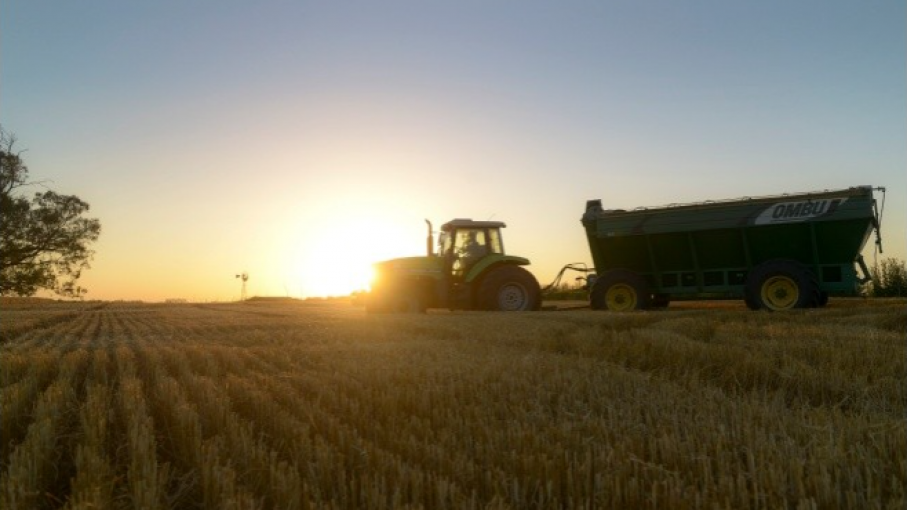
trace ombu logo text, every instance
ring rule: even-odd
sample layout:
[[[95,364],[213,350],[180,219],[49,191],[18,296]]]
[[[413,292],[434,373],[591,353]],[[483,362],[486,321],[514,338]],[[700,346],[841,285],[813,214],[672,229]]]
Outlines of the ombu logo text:
[[[833,213],[847,198],[836,198],[835,199],[809,200],[778,203],[768,207],[757,216],[753,224],[759,225],[764,224],[798,222],[816,218]]]

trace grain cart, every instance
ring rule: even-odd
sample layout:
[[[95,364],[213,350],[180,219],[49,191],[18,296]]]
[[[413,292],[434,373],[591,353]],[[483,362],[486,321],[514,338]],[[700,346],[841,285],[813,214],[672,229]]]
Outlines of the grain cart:
[[[434,248],[432,225],[427,219],[428,235],[425,256],[393,259],[375,264],[371,290],[365,299],[367,312],[423,312],[428,308],[441,308],[516,311],[538,310],[541,304],[540,289],[537,279],[522,266],[530,264],[528,259],[505,254],[501,230],[506,224],[496,221],[475,221],[468,219],[455,219],[441,226],[437,252]]]
[[[872,231],[876,230],[876,242],[881,249],[880,219],[871,187],[861,186],[841,190],[739,199],[626,210],[604,210],[600,200],[588,200],[582,220],[593,258],[596,276],[590,278],[590,304],[593,309],[621,311],[666,306],[671,298],[743,298],[750,309],[784,310],[825,305],[829,295],[854,296],[871,277],[860,253]]]

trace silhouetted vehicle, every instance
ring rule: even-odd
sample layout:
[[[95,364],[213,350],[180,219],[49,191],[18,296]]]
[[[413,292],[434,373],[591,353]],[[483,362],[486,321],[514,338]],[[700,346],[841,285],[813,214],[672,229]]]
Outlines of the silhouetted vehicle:
[[[541,306],[540,288],[537,279],[522,266],[529,265],[529,259],[505,254],[501,230],[506,224],[496,221],[475,221],[468,219],[455,219],[442,225],[435,251],[431,222],[427,221],[429,231],[425,256],[392,259],[374,265],[374,278],[366,302],[368,312],[423,312],[429,308],[443,308],[477,310],[521,311],[536,310]]]
[[[780,310],[824,306],[830,296],[854,296],[870,278],[869,271],[860,254],[873,230],[881,248],[880,219],[871,186],[861,186],[838,190],[623,210],[605,210],[599,200],[588,200],[582,219],[595,267],[595,275],[588,276],[592,309],[621,311],[666,306],[671,298],[742,298],[751,309]]]

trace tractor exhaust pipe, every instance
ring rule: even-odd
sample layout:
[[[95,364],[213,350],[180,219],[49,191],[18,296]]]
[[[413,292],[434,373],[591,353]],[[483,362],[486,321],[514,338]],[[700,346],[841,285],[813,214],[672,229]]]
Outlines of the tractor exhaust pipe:
[[[427,256],[430,257],[434,255],[434,245],[432,231],[433,231],[432,224],[428,219],[425,219],[426,224],[428,229],[426,242]]]

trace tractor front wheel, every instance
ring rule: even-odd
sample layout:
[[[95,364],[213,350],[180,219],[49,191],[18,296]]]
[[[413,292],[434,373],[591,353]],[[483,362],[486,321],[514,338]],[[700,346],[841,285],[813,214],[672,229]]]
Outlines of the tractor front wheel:
[[[365,309],[368,314],[389,313],[392,307],[386,297],[378,294],[373,291],[365,297]]]
[[[383,289],[382,291],[370,293],[366,299],[366,312],[370,314],[381,313],[425,313],[427,308],[427,301],[422,289],[415,285],[403,286],[393,289]]]
[[[481,310],[512,311],[527,311],[538,310],[541,306],[541,296],[540,287],[536,278],[526,270],[518,266],[503,266],[492,270],[482,280],[477,289],[476,298],[477,308]]]

